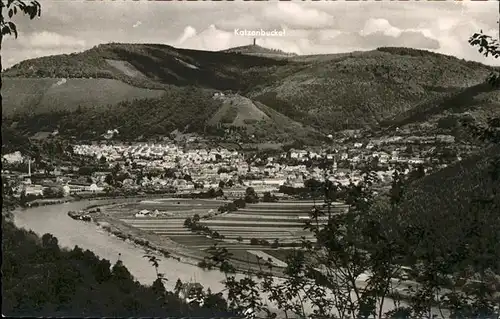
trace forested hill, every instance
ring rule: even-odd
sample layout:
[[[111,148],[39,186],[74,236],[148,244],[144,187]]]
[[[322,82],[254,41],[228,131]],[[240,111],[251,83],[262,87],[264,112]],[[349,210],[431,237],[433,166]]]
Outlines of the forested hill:
[[[236,47],[224,50],[220,52],[232,53],[236,53],[248,55],[253,55],[265,57],[274,57],[278,58],[279,57],[284,58],[296,56],[298,54],[285,52],[281,50],[277,49],[272,49],[264,47],[257,45],[247,45],[245,46]]]
[[[406,192],[404,203],[404,211],[414,227],[426,230],[425,237],[420,248],[429,253],[457,254],[457,263],[461,260],[466,263],[473,260],[486,268],[490,268],[497,274],[500,270],[500,263],[498,259],[500,252],[500,239],[498,231],[500,227],[500,145],[494,145],[484,149],[480,153],[418,180],[410,185]]]
[[[95,108],[106,108],[124,101],[157,97],[172,86],[189,86],[200,89],[230,90],[263,104],[296,121],[324,131],[331,131],[359,127],[377,127],[383,122],[422,105],[424,101],[460,93],[463,89],[483,83],[492,68],[484,65],[426,51],[403,48],[381,48],[371,51],[340,54],[290,57],[286,59],[265,57],[228,52],[212,52],[180,49],[158,44],[114,44],[99,45],[82,53],[44,57],[21,62],[5,72],[3,116],[41,109],[48,110],[53,104],[60,108],[73,108],[90,100]]]
[[[133,86],[152,89],[163,89],[165,84],[182,85],[191,85],[222,90],[240,90],[252,85],[246,81],[258,81],[263,79],[253,79],[252,75],[246,73],[255,68],[263,72],[259,74],[265,77],[265,72],[278,66],[286,65],[287,61],[279,61],[262,57],[246,56],[220,52],[179,49],[167,45],[153,44],[124,44],[112,43],[97,46],[85,52],[50,56],[27,60],[17,64],[4,72],[4,77],[23,78],[76,78],[95,79],[99,78],[120,80]]]
[[[141,286],[119,260],[113,267],[108,260],[101,259],[88,250],[85,251],[76,246],[69,251],[60,247],[56,238],[49,234],[38,237],[35,233],[16,228],[12,222],[7,221],[2,215],[2,314],[10,317],[31,316],[35,314],[39,317],[174,317],[236,318],[226,311],[227,306],[222,296],[207,294],[203,308],[194,304],[187,304],[173,292],[167,292],[160,280],[155,281],[151,287]]]

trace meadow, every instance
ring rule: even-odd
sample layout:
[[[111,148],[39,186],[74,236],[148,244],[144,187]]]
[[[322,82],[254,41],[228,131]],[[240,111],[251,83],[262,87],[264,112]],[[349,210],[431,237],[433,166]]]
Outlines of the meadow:
[[[313,234],[303,229],[310,212],[314,205],[321,206],[323,202],[305,201],[283,201],[275,203],[263,203],[247,204],[245,208],[232,212],[215,215],[219,206],[223,205],[226,201],[216,200],[178,199],[158,199],[123,205],[115,208],[110,212],[116,218],[134,227],[166,237],[193,250],[206,250],[216,243],[220,246],[226,247],[232,255],[231,259],[246,263],[257,264],[259,256],[266,260],[271,257],[275,266],[282,267],[289,247],[281,247],[276,244],[299,244],[302,236],[314,241]],[[198,222],[223,235],[223,239],[215,239],[200,232],[193,232],[184,226],[184,221],[197,213],[202,219]],[[135,217],[135,214],[142,210],[156,211],[156,216]],[[332,213],[340,213],[345,209],[345,205],[335,204]],[[326,218],[322,218],[320,224],[326,223]]]
[[[81,78],[77,79],[39,78],[12,78],[6,77],[3,79],[4,107],[1,115],[6,116],[23,113],[43,113],[63,111],[75,111],[79,107],[87,109],[93,109],[106,108],[107,105],[112,105],[124,101],[131,101],[135,99],[157,98],[164,94],[165,91],[140,88],[131,85],[114,79],[89,79]]]

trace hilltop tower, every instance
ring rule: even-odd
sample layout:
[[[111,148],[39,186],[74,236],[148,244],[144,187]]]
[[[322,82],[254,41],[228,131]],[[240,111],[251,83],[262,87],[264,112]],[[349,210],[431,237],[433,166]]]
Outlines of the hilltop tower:
[[[256,38],[253,38],[253,46],[256,46]]]

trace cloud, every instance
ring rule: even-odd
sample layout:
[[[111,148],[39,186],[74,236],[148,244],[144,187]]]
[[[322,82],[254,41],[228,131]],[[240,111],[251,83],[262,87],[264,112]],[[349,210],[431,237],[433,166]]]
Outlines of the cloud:
[[[297,28],[314,29],[320,29],[334,24],[335,19],[329,14],[323,11],[301,5],[291,2],[280,2],[275,5],[268,5],[263,11],[264,17],[269,20],[291,27]]]
[[[356,34],[343,34],[334,40],[347,45],[363,47],[362,46],[375,48],[385,46],[391,46],[410,47],[424,49],[440,49],[440,42],[434,38],[432,32],[426,29],[401,29],[392,25],[387,19],[379,18],[369,18],[366,22],[363,28]]]
[[[183,34],[179,37],[178,43],[182,44],[182,47],[201,50],[216,51],[226,49],[231,47],[249,44],[249,39],[240,36],[236,36],[232,30],[231,32],[219,29],[213,24],[197,34],[195,29],[189,26],[184,29]]]
[[[19,44],[25,47],[33,49],[43,49],[66,48],[74,48],[85,47],[86,43],[85,40],[79,39],[71,36],[67,36],[59,34],[54,32],[43,31],[41,32],[36,32],[31,34],[25,35],[19,38]]]
[[[235,29],[253,29],[259,27],[266,29],[274,22],[270,21],[266,21],[262,20],[260,16],[248,14],[238,15],[238,16],[234,18],[224,19],[221,21],[217,22],[217,26],[221,29],[227,31],[232,31]]]
[[[181,36],[178,41],[179,44],[183,44],[186,40],[195,36],[196,36],[196,29],[191,26],[187,26],[184,30],[182,35]]]
[[[360,31],[360,35],[363,36],[372,34],[377,33],[381,33],[387,36],[396,37],[400,36],[402,32],[400,29],[395,27],[390,24],[388,20],[379,18],[377,19],[370,18],[365,24],[364,28]]]
[[[258,38],[257,43],[264,46],[302,54],[318,54],[368,50],[383,46],[405,46],[430,50],[490,64],[500,65],[500,59],[487,59],[480,55],[475,48],[469,47],[467,40],[472,33],[482,30],[497,37],[498,3],[489,1],[437,2],[336,2],[184,2],[114,2],[110,1],[86,2],[61,2],[56,4],[49,1],[42,4],[42,16],[38,19],[17,19],[18,29],[22,33],[17,40],[6,38],[2,53],[6,67],[23,59],[42,55],[68,53],[83,50],[100,43],[114,42],[161,43],[186,48],[206,50],[220,50],[252,43],[250,38],[234,35],[234,29],[286,29],[286,37]],[[142,27],[141,21],[147,21],[147,28]]]

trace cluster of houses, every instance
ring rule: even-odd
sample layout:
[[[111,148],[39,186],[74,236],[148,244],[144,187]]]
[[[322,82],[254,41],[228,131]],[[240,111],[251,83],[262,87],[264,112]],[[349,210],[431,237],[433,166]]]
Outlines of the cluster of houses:
[[[169,216],[174,216],[174,214],[170,212],[158,211],[156,208],[154,211],[146,210],[148,209],[144,209],[134,214],[136,218],[146,217],[150,217]]]
[[[214,188],[223,187],[225,193],[232,192],[237,193],[249,186],[253,187],[257,192],[273,192],[283,185],[297,188],[304,187],[304,181],[309,179],[324,180],[324,171],[310,164],[311,160],[326,159],[333,161],[332,170],[329,179],[344,184],[355,183],[361,179],[357,166],[375,160],[383,168],[377,174],[382,182],[389,182],[393,174],[392,166],[397,163],[420,164],[429,164],[432,160],[432,143],[453,143],[454,139],[448,135],[430,137],[405,137],[397,136],[368,140],[364,142],[346,142],[333,144],[327,149],[322,148],[305,150],[301,149],[293,149],[274,156],[260,159],[258,164],[250,162],[244,153],[220,148],[203,148],[197,149],[183,148],[173,143],[143,144],[79,144],[73,146],[73,152],[79,155],[98,159],[111,170],[118,163],[129,175],[120,186],[140,189],[144,187],[159,189],[166,188],[174,189],[180,192],[191,192],[198,188]],[[56,167],[50,172],[56,180],[33,179],[30,166],[27,175],[23,177],[17,191],[25,191],[27,195],[43,196],[49,188],[60,187],[65,196],[79,194],[104,192],[108,185],[105,180],[110,171],[94,172],[92,178],[78,178],[72,174],[78,167]],[[12,163],[27,161],[20,152],[3,155],[3,162]],[[156,170],[163,172],[173,170],[174,174],[155,176],[147,175],[137,178],[137,171],[145,172]],[[418,144],[428,148],[426,153],[421,146],[414,152],[408,150],[413,140],[419,140]]]
[[[19,197],[23,191],[25,195],[30,195],[38,197],[42,197],[48,193],[53,190],[60,192],[62,196],[67,196],[79,194],[94,194],[103,193],[105,189],[104,185],[98,185],[92,182],[87,182],[75,180],[69,180],[65,181],[62,179],[57,179],[56,181],[48,180],[43,180],[33,183],[31,179],[27,176],[23,176],[22,181],[17,186],[14,191]]]
[[[304,181],[311,178],[323,180],[323,172],[315,167],[308,167],[300,162],[310,159],[325,157],[329,159],[340,158],[348,158],[348,153],[343,154],[331,153],[324,151],[291,150],[276,157],[267,157],[263,165],[253,165],[246,160],[244,155],[238,152],[220,148],[216,149],[183,149],[173,144],[139,144],[137,145],[76,145],[73,150],[77,154],[99,158],[105,158],[110,167],[119,163],[125,165],[133,164],[135,168],[150,169],[177,169],[174,178],[146,177],[141,179],[140,185],[135,185],[133,179],[124,181],[124,186],[137,187],[153,186],[158,187],[172,187],[181,192],[193,191],[197,184],[202,184],[204,188],[219,188],[221,181],[227,190],[251,186],[258,192],[276,191],[282,185],[299,188],[304,186]],[[356,173],[340,171],[330,178],[337,178],[342,183],[348,183],[359,178]],[[278,159],[285,158],[294,160],[295,164],[286,164]],[[189,180],[183,177],[190,176]],[[334,163],[334,171],[337,163]]]

